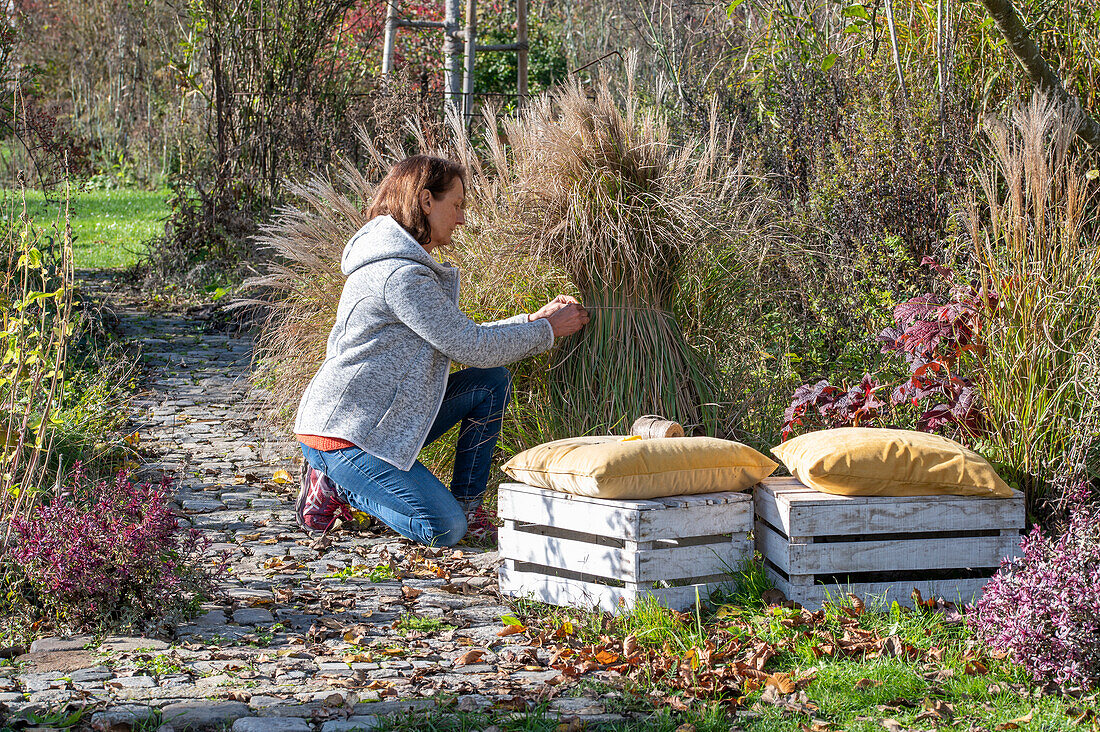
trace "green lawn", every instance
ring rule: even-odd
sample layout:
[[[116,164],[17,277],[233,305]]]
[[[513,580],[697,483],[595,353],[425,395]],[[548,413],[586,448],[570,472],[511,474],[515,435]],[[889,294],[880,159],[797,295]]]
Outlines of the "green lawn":
[[[164,219],[168,213],[167,202],[170,192],[166,190],[154,191],[121,188],[110,190],[98,190],[74,193],[70,202],[70,219],[74,237],[75,264],[77,268],[116,268],[134,265],[145,251],[144,243],[151,238],[163,233]],[[40,224],[44,225],[56,220],[63,191],[51,192],[49,203],[40,191],[26,191],[28,212]],[[19,192],[11,189],[0,190],[5,211],[9,210],[13,199],[18,200]]]

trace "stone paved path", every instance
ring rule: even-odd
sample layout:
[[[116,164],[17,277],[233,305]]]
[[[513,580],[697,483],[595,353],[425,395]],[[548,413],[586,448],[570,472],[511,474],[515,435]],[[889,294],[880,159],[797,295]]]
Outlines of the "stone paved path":
[[[259,396],[248,383],[252,344],[250,336],[210,332],[200,319],[147,313],[140,303],[113,294],[122,335],[140,347],[145,370],[143,387],[132,404],[132,418],[151,478],[163,472],[174,477],[179,510],[228,557],[231,570],[199,617],[183,625],[166,627],[162,638],[44,638],[36,642],[15,668],[0,668],[0,716],[80,704],[89,706],[84,721],[97,730],[233,728],[234,732],[332,732],[371,728],[387,715],[417,710],[492,710],[520,714],[539,699],[552,698],[551,709],[564,717],[579,716],[589,723],[624,719],[605,711],[609,700],[569,695],[541,648],[527,648],[524,635],[499,637],[502,616],[510,613],[496,591],[497,554],[464,547],[442,550],[423,549],[387,531],[336,531],[315,541],[297,530],[292,514],[296,486],[273,481],[279,468],[296,477],[302,459],[291,442],[266,435],[258,417]]]

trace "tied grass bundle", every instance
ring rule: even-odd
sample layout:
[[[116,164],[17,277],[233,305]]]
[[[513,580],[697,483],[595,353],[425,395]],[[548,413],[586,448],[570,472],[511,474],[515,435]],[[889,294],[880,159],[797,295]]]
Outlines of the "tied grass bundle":
[[[620,428],[642,414],[657,412],[697,430],[715,431],[718,417],[715,369],[688,343],[677,312],[697,264],[736,240],[756,211],[738,160],[731,154],[732,132],[723,132],[712,112],[709,137],[674,140],[668,121],[657,109],[644,108],[630,83],[634,70],[631,62],[626,92],[619,98],[605,80],[589,94],[576,82],[535,99],[517,118],[503,122],[504,140],[490,139],[491,162],[496,173],[499,219],[491,224],[501,229],[517,253],[566,273],[593,317],[587,328],[556,349],[551,361],[550,393],[572,431],[586,432]]]

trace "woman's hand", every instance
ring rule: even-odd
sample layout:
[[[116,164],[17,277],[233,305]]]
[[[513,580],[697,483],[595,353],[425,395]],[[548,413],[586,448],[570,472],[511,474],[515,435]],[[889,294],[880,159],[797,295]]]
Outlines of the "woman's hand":
[[[564,305],[546,318],[552,326],[555,338],[567,336],[577,332],[589,322],[589,314],[581,305],[574,303]]]
[[[537,311],[529,316],[530,321],[548,317],[569,304],[575,304],[579,305],[579,303],[575,298],[565,295],[559,295],[552,300]]]
[[[574,297],[564,295],[559,295],[529,317],[530,321],[542,318],[547,319],[552,326],[555,338],[570,335],[578,331],[589,322],[589,315]]]

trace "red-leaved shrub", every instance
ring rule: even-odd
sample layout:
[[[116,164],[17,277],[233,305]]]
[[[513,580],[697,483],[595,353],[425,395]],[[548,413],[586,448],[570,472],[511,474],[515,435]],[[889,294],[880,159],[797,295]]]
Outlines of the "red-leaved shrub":
[[[917,430],[931,432],[954,429],[955,437],[966,439],[985,433],[987,421],[978,393],[971,379],[959,373],[964,353],[981,348],[977,341],[988,317],[997,307],[997,295],[981,291],[974,283],[958,284],[955,272],[925,256],[923,263],[952,285],[950,298],[945,302],[930,292],[897,305],[893,314],[896,326],[884,329],[879,335],[883,353],[895,353],[904,358],[910,370],[909,377],[896,384],[879,381],[878,374],[865,374],[860,383],[848,388],[837,387],[824,380],[798,387],[785,413],[782,434],[784,441],[797,429],[809,426],[829,429],[844,426],[880,426],[888,405],[921,410],[914,426]],[[884,399],[877,394],[881,391],[890,395]]]
[[[1038,679],[1064,684],[1090,686],[1100,684],[1100,512],[1095,501],[1089,505],[1082,494],[1074,509],[1067,529],[1057,537],[1043,534],[1037,525],[1022,543],[1023,556],[1003,561],[1001,568],[986,586],[982,597],[970,613],[969,622],[980,638],[993,648],[1008,653]]]
[[[170,615],[183,609],[197,594],[209,590],[210,578],[203,556],[209,544],[196,529],[183,528],[169,506],[168,478],[158,484],[136,483],[123,471],[112,481],[90,482],[78,465],[65,494],[50,503],[36,507],[29,517],[12,519],[15,539],[6,559],[8,580],[13,580],[24,607],[34,608],[40,616],[70,627],[136,622]]]

